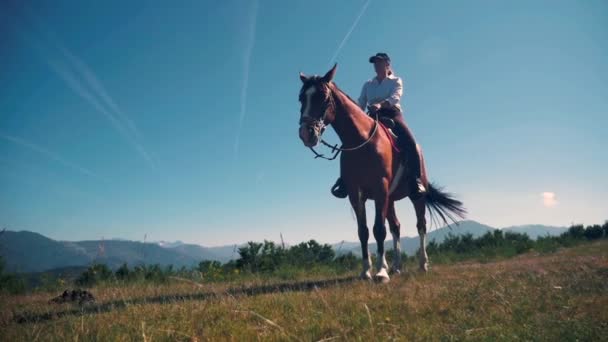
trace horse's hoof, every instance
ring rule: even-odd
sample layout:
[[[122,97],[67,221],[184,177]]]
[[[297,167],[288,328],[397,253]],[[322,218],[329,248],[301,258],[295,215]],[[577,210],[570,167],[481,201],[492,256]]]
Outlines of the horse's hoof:
[[[401,272],[400,268],[396,267],[392,267],[390,271],[390,274],[393,275],[397,275],[397,276],[401,274]]]
[[[390,279],[390,278],[386,269],[384,268],[382,268],[374,277],[375,281],[384,284],[389,283]]]
[[[360,279],[365,280],[370,280],[372,279],[371,272],[369,271],[365,271],[360,274]]]

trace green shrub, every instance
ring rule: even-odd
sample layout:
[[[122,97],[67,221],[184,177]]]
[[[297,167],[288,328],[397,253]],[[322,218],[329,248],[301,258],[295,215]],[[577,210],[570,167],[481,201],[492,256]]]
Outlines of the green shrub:
[[[106,282],[110,280],[114,279],[114,275],[112,271],[104,264],[93,264],[78,277],[75,281],[77,285],[81,286],[90,287],[102,282]]]
[[[6,272],[5,267],[4,260],[0,257],[0,293],[18,294],[22,294],[26,291],[26,287],[24,279],[16,275]]]
[[[593,240],[602,238],[604,235],[604,231],[602,226],[598,225],[592,225],[594,226],[590,226],[585,229],[584,236],[589,240]]]

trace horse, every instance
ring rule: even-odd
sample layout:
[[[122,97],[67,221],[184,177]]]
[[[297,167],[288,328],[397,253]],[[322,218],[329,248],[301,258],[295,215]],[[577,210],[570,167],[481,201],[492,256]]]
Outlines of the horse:
[[[394,256],[390,274],[400,274],[402,265],[401,257],[400,234],[401,225],[395,210],[395,202],[408,197],[410,190],[408,177],[402,156],[396,149],[389,130],[384,127],[379,121],[366,114],[353,99],[337,87],[333,81],[337,67],[336,63],[324,76],[308,76],[300,72],[301,88],[299,94],[300,107],[299,136],[305,146],[313,150],[319,142],[323,142],[322,135],[327,126],[331,126],[338,136],[342,144],[341,148],[333,148],[342,152],[340,159],[340,174],[348,191],[348,198],[356,216],[358,228],[358,236],[361,244],[363,267],[360,277],[369,280],[374,279],[383,283],[389,282],[390,278],[385,253],[384,242],[387,234],[385,222],[388,221],[393,240]],[[466,210],[461,202],[438,186],[429,182],[421,148],[417,146],[420,157],[422,175],[421,179],[427,190],[425,194],[414,200],[410,198],[416,214],[417,221],[416,225],[420,239],[419,258],[420,271],[428,272],[428,256],[426,252],[427,221],[425,217],[427,209],[432,223],[440,219],[449,226],[448,219],[456,223],[455,216],[465,218]],[[372,279],[372,261],[368,249],[369,230],[367,225],[365,203],[368,199],[375,201],[375,217],[373,232],[377,245],[377,272]]]

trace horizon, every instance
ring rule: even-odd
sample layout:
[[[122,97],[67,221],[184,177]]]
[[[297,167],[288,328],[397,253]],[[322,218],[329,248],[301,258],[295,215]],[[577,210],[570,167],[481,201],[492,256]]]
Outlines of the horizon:
[[[164,243],[170,244],[175,243],[190,245],[196,245],[207,248],[215,248],[239,246],[245,245],[249,242],[260,242],[268,240],[277,243],[281,242],[281,238],[277,239],[252,240],[219,245],[205,245],[188,241],[178,240],[162,240],[148,239],[146,234],[143,240],[120,238],[122,237],[102,237],[98,239],[86,239],[76,240],[58,239],[51,236],[36,232],[27,230],[17,230],[5,229],[9,231],[16,233],[24,232],[40,234],[47,238],[60,242],[104,241],[122,241],[129,242],[150,243],[160,245]],[[566,229],[570,226],[553,226],[538,224],[530,224],[502,227],[495,227],[473,220],[469,219],[458,221],[459,224],[466,223],[471,223],[481,225],[492,229],[501,230],[527,227],[540,227],[550,229]],[[321,241],[313,239],[322,244],[337,245],[343,243],[360,243],[354,240],[328,241]],[[437,228],[430,229],[427,233],[431,233],[445,229],[458,229],[459,226],[452,224],[449,226],[445,225]],[[298,241],[284,241],[286,245],[294,245],[311,240]],[[419,235],[405,235],[400,238],[417,238]],[[392,237],[390,235],[386,238],[385,243],[392,241]]]
[[[1,75],[9,81],[0,98],[0,227],[36,232],[63,241],[95,240],[106,235],[136,241],[144,236],[160,241],[182,240],[209,247],[231,245],[230,241],[276,241],[281,234],[289,241],[357,241],[357,227],[348,201],[333,198],[329,191],[339,173],[339,164],[314,159],[297,136],[299,73],[323,74],[337,61],[336,85],[356,99],[363,83],[374,75],[367,58],[380,51],[389,53],[396,74],[404,79],[403,114],[423,149],[430,178],[461,200],[469,211],[468,219],[497,228],[533,224],[567,227],[573,224],[600,224],[608,218],[608,190],[605,128],[608,124],[608,43],[608,4],[552,1],[493,3],[477,0],[439,4],[368,0],[324,2],[228,1],[194,1],[178,7],[141,1],[80,4],[65,0],[36,4],[11,0],[0,3]],[[414,211],[408,200],[396,203],[404,237],[417,236]],[[337,143],[336,134],[329,129],[324,139]]]

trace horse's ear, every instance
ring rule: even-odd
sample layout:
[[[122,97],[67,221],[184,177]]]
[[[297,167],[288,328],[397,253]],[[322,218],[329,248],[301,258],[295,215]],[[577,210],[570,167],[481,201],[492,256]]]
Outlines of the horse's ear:
[[[335,75],[337,67],[337,62],[332,68],[332,69],[327,72],[323,77],[322,80],[325,82],[331,82],[333,79]]]
[[[309,80],[309,77],[304,74],[305,73],[300,72],[299,75],[300,78],[303,83],[304,83]]]

